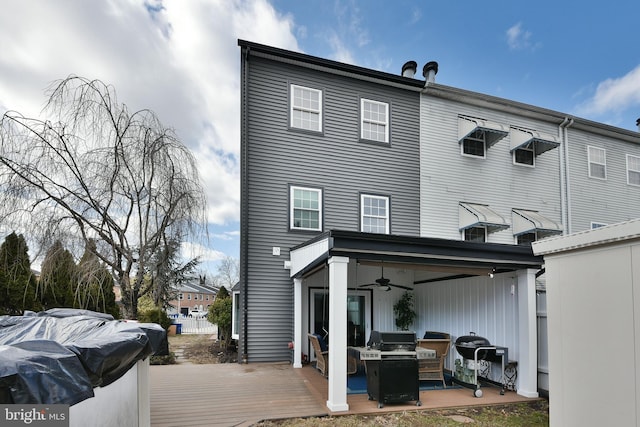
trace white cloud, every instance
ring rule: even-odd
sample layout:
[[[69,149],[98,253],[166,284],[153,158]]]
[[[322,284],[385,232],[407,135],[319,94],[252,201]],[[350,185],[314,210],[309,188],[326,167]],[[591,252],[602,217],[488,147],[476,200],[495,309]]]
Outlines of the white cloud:
[[[200,244],[189,242],[183,242],[181,246],[181,255],[184,260],[189,260],[198,257],[203,264],[209,263],[213,261],[219,261],[225,258],[226,254],[220,251],[204,246]]]
[[[37,115],[46,101],[43,90],[52,82],[72,74],[99,79],[114,86],[120,102],[125,104],[132,110],[147,108],[156,112],[165,126],[172,127],[197,158],[208,200],[209,222],[220,224],[239,219],[240,74],[240,50],[237,44],[237,38],[299,51],[292,17],[278,14],[267,0],[194,0],[187,3],[180,0],[107,0],[99,2],[87,2],[83,0],[38,1],[7,2],[0,17],[0,45],[4,48],[0,60],[0,107],[19,111],[27,115]]]
[[[531,36],[532,38],[532,33],[523,29],[521,21],[508,29],[506,33],[508,47],[512,50],[519,50],[526,49],[532,47]]]
[[[600,115],[612,112],[619,113],[630,108],[637,108],[640,104],[640,64],[623,76],[618,78],[609,78],[599,83],[592,98],[578,107],[579,114],[590,115]]]

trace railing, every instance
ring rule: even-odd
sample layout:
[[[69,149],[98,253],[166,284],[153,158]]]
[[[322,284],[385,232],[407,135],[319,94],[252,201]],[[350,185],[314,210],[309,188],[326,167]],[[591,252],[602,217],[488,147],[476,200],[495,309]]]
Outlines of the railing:
[[[189,317],[181,315],[175,315],[171,316],[173,323],[181,325],[181,334],[217,334],[218,330],[217,325],[211,323],[205,318]]]

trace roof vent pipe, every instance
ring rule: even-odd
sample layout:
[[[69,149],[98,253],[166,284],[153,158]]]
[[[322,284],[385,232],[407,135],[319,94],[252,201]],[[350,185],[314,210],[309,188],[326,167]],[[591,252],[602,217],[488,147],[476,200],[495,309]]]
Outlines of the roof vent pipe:
[[[403,77],[414,78],[414,76],[417,71],[417,63],[414,61],[408,61],[402,66],[402,70],[401,74]]]
[[[423,68],[423,75],[426,81],[425,82],[426,84],[431,83],[435,83],[435,75],[437,74],[438,70],[438,63],[434,61],[429,61],[431,62],[426,63]]]
[[[639,133],[640,131],[640,119],[639,117],[636,121],[636,125],[638,128]]]

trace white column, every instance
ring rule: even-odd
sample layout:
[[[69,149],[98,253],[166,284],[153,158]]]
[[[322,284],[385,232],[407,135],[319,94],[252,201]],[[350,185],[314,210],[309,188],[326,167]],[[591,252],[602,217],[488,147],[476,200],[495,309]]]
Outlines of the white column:
[[[537,331],[535,275],[536,270],[530,269],[525,270],[519,270],[517,273],[518,287],[519,353],[519,358],[517,367],[518,375],[518,388],[517,393],[526,397],[538,397],[537,384]]]
[[[348,257],[333,256],[328,260],[329,270],[329,364],[328,387],[328,399],[326,403],[329,410],[333,412],[349,410],[347,402],[347,297]]]
[[[301,357],[301,350],[303,341],[302,338],[302,279],[294,278],[294,341],[293,339],[294,347],[294,353],[293,368],[302,368]]]

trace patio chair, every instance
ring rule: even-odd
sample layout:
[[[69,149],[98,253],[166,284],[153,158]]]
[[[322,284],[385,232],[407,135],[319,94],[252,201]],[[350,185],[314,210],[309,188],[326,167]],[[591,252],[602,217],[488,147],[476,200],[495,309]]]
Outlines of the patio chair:
[[[328,364],[329,352],[326,345],[322,346],[320,341],[322,338],[315,334],[308,333],[308,337],[316,356],[316,367],[324,377],[328,376]],[[325,350],[322,350],[324,346]]]
[[[446,333],[426,331],[423,339],[418,339],[418,346],[436,351],[436,359],[421,359],[419,362],[419,380],[437,380],[442,381],[444,388],[446,388],[446,383],[444,377],[444,362],[448,353],[451,343],[450,335]]]

